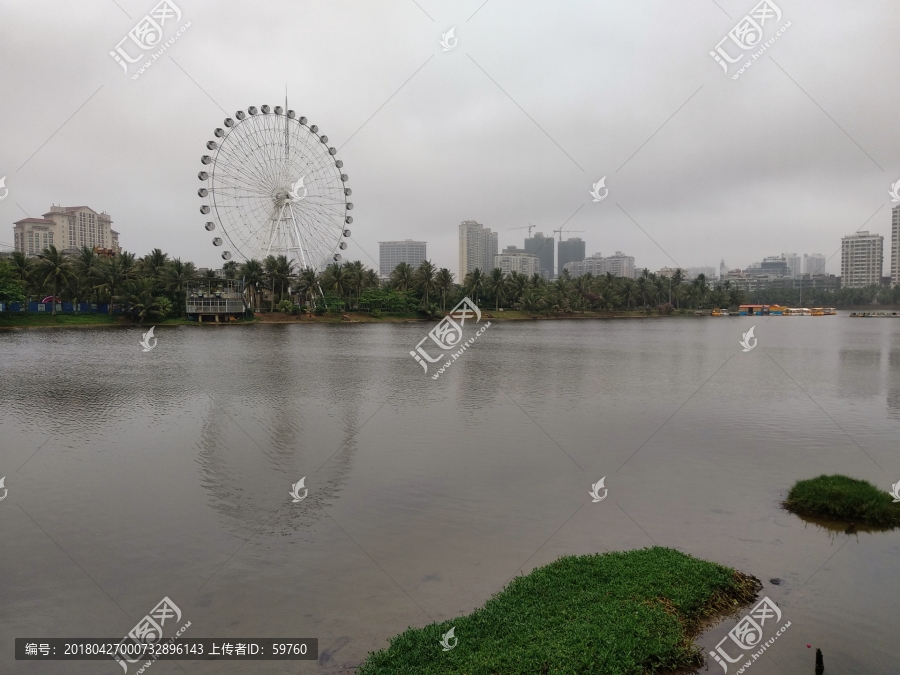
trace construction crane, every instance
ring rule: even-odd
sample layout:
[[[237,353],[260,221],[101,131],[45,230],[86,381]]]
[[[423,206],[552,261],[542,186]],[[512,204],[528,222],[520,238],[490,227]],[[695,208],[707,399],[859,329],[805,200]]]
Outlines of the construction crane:
[[[528,229],[528,236],[530,239],[532,229],[538,226],[529,223],[529,225],[528,226],[524,226],[511,228],[507,228],[507,230],[511,230]]]
[[[560,242],[562,242],[562,235],[564,227],[560,228],[551,231],[555,233],[558,232],[559,234]],[[574,230],[566,230],[567,233],[580,232],[584,232],[586,231]]]

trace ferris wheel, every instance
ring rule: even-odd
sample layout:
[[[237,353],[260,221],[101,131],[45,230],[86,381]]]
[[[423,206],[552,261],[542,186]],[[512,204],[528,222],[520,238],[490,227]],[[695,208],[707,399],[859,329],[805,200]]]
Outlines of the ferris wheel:
[[[339,251],[347,248],[346,238],[351,234],[347,227],[353,220],[349,213],[353,206],[347,199],[351,194],[342,161],[335,158],[336,148],[328,146],[328,136],[320,135],[317,125],[307,125],[307,117],[298,116],[286,107],[252,106],[224,120],[224,128],[215,128],[216,141],[207,142],[207,149],[215,152],[200,159],[208,168],[197,175],[208,186],[198,190],[198,195],[210,201],[199,208],[202,214],[214,214],[215,221],[205,223],[206,231],[221,230],[211,241],[216,247],[228,244],[220,257],[230,261],[233,252],[246,259],[263,259],[270,255],[285,255],[299,267],[321,271],[326,265],[342,260]]]

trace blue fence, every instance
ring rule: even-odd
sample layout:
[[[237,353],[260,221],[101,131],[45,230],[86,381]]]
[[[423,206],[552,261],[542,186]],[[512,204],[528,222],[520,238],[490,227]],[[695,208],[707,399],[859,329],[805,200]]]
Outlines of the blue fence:
[[[56,304],[56,312],[66,314],[83,313],[88,314],[105,314],[109,313],[109,303],[79,303],[77,304],[64,302]],[[31,302],[27,303],[0,303],[0,312],[21,313],[53,313],[53,307],[51,303],[44,303]],[[121,314],[125,312],[124,308],[114,304],[112,314]]]

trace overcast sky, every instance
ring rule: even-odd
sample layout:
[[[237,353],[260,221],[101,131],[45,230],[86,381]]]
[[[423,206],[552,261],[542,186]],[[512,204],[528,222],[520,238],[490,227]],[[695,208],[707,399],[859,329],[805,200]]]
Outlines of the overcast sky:
[[[862,228],[885,236],[886,264],[890,248],[891,184],[900,180],[897,67],[900,62],[900,5],[894,0],[849,3],[832,0],[774,0],[783,15],[762,25],[766,41],[789,21],[790,25],[736,81],[708,54],[756,4],[755,0],[535,2],[506,0],[352,2],[345,0],[175,0],[190,26],[153,66],[133,81],[108,53],[159,0],[2,1],[0,167],[10,193],[0,204],[0,242],[11,245],[13,221],[46,212],[51,204],[84,205],[110,213],[124,249],[143,255],[155,247],[207,267],[223,263],[203,227],[197,177],[206,143],[225,117],[251,105],[282,104],[287,85],[291,107],[319,126],[339,150],[353,193],[353,241],[344,256],[376,267],[379,240],[425,239],[432,262],[458,272],[458,223],[471,218],[499,232],[500,247],[521,245],[526,230],[508,230],[533,223],[546,234],[562,225],[587,241],[587,254],[623,251],[653,271],[665,265],[741,267],[781,252],[834,254],[843,236]],[[605,175],[609,196],[592,202],[591,185]],[[455,26],[455,48],[443,52],[440,37]],[[734,57],[742,52],[729,38],[722,48]],[[839,252],[827,267],[839,273]]]

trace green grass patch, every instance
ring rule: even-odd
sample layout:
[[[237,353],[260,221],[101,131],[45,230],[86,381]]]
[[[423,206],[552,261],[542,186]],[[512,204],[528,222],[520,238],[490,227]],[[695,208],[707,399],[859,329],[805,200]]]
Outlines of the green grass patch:
[[[711,619],[734,613],[754,599],[761,586],[757,579],[728,568],[660,546],[636,551],[565,557],[515,580],[471,614],[421,628],[412,628],[391,640],[389,648],[370,654],[356,675],[517,675],[521,674],[580,675],[599,673],[611,675],[633,675],[701,666],[703,657],[692,640]],[[438,641],[453,626],[458,643],[455,648],[445,652]]]
[[[799,515],[812,516],[879,527],[900,527],[900,503],[894,503],[891,495],[887,492],[879,489],[867,481],[854,479],[840,475],[822,475],[816,478],[799,481],[791,488],[787,498],[783,503],[784,508]]]
[[[0,327],[26,327],[59,326],[102,325],[114,325],[120,323],[121,315],[91,314],[58,314],[54,316],[50,313],[15,313],[2,313],[0,317]]]

